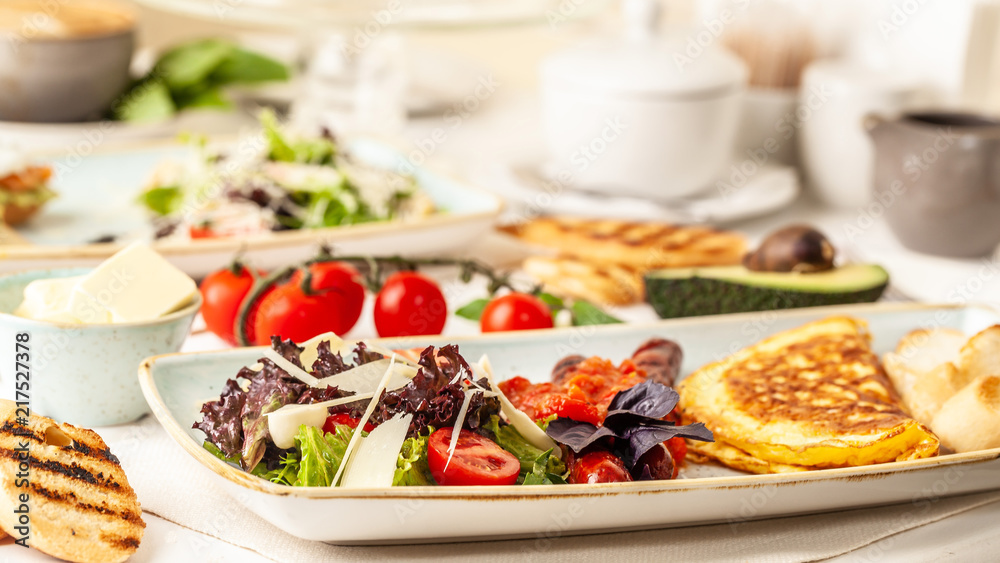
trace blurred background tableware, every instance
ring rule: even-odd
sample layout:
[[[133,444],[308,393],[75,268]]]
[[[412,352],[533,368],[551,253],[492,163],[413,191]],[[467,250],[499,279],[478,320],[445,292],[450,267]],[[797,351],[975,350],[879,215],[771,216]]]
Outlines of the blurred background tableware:
[[[874,180],[876,197],[882,204],[887,223],[903,245],[910,249],[930,254],[957,257],[973,257],[990,255],[1000,243],[1000,170],[1000,120],[970,114],[938,112],[905,113],[893,118],[871,116],[865,124],[875,145],[875,169]]]
[[[130,9],[107,0],[80,0],[72,2],[46,2],[42,0],[5,0],[0,6],[0,81],[5,86],[0,101],[0,119],[27,122],[76,122],[100,116],[129,83],[129,71],[134,45],[135,18]]]
[[[807,178],[807,183],[825,204],[837,207],[859,207],[868,203],[872,195],[873,148],[867,137],[863,123],[865,115],[873,112],[890,113],[912,108],[922,103],[920,82],[911,77],[885,68],[870,67],[849,61],[832,59],[814,62],[804,72],[799,109],[801,162]]]
[[[704,7],[711,5],[717,15],[727,9],[731,17],[716,16],[715,22],[724,24],[720,39],[726,48],[746,63],[749,70],[749,86],[746,94],[736,145],[737,155],[751,154],[766,146],[769,162],[780,164],[795,164],[797,160],[795,114],[798,104],[798,90],[803,69],[819,55],[819,44],[811,22],[801,3],[793,4],[786,2],[758,2],[748,5],[738,0],[727,0],[722,2],[705,2]]]
[[[730,159],[738,124],[747,73],[746,66],[728,52],[690,42],[684,35],[658,36],[659,4],[653,0],[625,0],[626,36],[590,40],[549,56],[541,65],[542,120],[553,169],[572,175],[571,185],[578,189],[662,200],[692,195],[710,185]]]
[[[201,302],[200,294],[196,293],[193,301],[182,309],[154,320],[134,323],[99,324],[69,324],[28,319],[12,314],[24,298],[24,288],[34,280],[77,276],[87,274],[91,269],[77,268],[27,271],[0,277],[0,337],[11,344],[0,353],[0,380],[0,396],[14,400],[18,371],[28,374],[32,411],[56,419],[87,427],[119,424],[135,420],[150,411],[136,378],[138,366],[145,357],[179,351],[188,334]],[[28,355],[23,369],[16,369],[18,352]],[[27,347],[17,350],[14,343],[23,341]],[[16,339],[18,334],[27,334],[27,338]]]

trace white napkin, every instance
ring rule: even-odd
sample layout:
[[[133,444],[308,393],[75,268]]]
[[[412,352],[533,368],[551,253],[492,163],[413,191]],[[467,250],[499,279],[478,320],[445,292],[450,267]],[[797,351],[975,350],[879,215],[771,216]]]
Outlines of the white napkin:
[[[724,561],[811,561],[841,555],[903,531],[917,527],[1000,500],[1000,492],[941,499],[914,515],[914,505],[906,504],[889,507],[742,523],[660,530],[557,538],[546,544],[531,540],[481,541],[467,543],[368,547],[345,547],[301,540],[277,529],[243,507],[214,484],[215,477],[173,442],[152,416],[132,425],[99,430],[121,462],[142,504],[143,510],[185,527],[251,550],[278,562],[422,560],[447,561],[506,561],[577,562],[584,557],[589,560]]]

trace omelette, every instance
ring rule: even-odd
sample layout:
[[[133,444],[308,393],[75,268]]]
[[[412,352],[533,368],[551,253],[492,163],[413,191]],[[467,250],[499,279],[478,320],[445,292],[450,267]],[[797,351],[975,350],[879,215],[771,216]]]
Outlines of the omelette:
[[[690,442],[688,446],[696,458],[714,460],[733,468],[754,473],[772,473],[855,466],[930,457],[938,454],[939,440],[928,429],[905,413],[890,381],[871,349],[865,321],[846,317],[832,317],[772,336],[719,362],[703,367],[679,383],[680,405],[684,418],[703,422],[715,434],[715,443]]]

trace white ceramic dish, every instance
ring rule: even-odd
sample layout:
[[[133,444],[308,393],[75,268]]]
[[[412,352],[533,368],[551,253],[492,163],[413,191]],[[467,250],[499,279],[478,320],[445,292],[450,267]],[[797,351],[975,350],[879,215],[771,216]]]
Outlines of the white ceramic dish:
[[[880,465],[789,474],[756,476],[711,466],[690,465],[678,481],[526,487],[425,487],[382,489],[292,488],[264,481],[220,461],[201,447],[205,436],[193,428],[202,402],[218,396],[225,381],[261,355],[259,348],[217,352],[150,357],[140,368],[140,383],[155,416],[178,443],[215,475],[234,499],[279,528],[300,538],[343,544],[382,544],[564,535],[680,526],[714,522],[738,523],[753,519],[898,503],[925,503],[939,497],[1000,488],[1000,449]],[[854,306],[683,319],[647,325],[627,325],[513,333],[445,340],[458,343],[464,355],[475,358],[487,352],[501,380],[519,374],[537,381],[546,380],[556,360],[571,353],[606,356],[616,361],[626,356],[645,339],[655,335],[676,339],[685,351],[683,374],[770,334],[833,314],[855,315],[867,320],[879,354],[893,349],[900,338],[914,328],[927,325],[953,327],[972,333],[1000,321],[1000,314],[991,308],[904,304]],[[443,343],[440,337],[383,341],[394,348]]]
[[[770,214],[789,206],[799,197],[801,188],[797,172],[793,167],[777,166],[760,167],[739,186],[723,176],[719,181],[722,188],[715,186],[687,197],[666,201],[652,201],[644,198],[613,195],[580,190],[571,185],[563,186],[539,162],[523,162],[502,165],[490,178],[501,178],[504,183],[504,194],[509,204],[504,217],[532,216],[540,213],[634,220],[661,221],[684,223],[725,224]],[[735,163],[723,175],[730,175],[741,163]]]
[[[12,314],[22,301],[25,287],[33,280],[67,277],[88,273],[89,269],[56,269],[32,271],[0,276],[0,338],[12,344],[0,352],[0,397],[17,401],[30,396],[31,408],[37,413],[84,427],[104,426],[132,422],[150,411],[133,373],[146,356],[180,351],[202,302],[201,295],[196,293],[192,302],[180,310],[150,321],[128,323],[80,325],[41,321],[19,317]],[[19,334],[28,334],[20,349],[15,346]],[[17,365],[22,361],[27,369]]]
[[[0,245],[0,272],[59,266],[93,266],[114,253],[122,244],[87,244],[104,235],[153,237],[146,212],[135,201],[157,163],[166,158],[183,158],[190,149],[176,144],[151,144],[129,150],[97,151],[88,156],[63,156],[54,160],[55,179],[52,187],[61,195],[16,233],[24,240],[10,240]],[[226,265],[241,249],[256,267],[271,269],[313,256],[321,244],[328,244],[341,254],[436,254],[462,247],[489,229],[503,207],[501,201],[492,194],[418,167],[415,174],[440,211],[426,218],[406,223],[384,222],[342,227],[269,233],[242,238],[207,239],[155,242],[154,248],[183,271],[196,278]],[[349,146],[355,156],[383,167],[397,166],[405,161],[403,155],[388,145],[377,141],[358,140]]]
[[[541,65],[542,123],[550,155],[558,168],[574,175],[575,184],[592,191],[664,201],[694,194],[708,184],[731,156],[737,131],[748,70],[738,58],[710,46],[691,52],[692,39],[673,33],[658,36],[659,3],[654,0],[627,0],[623,4],[627,27],[625,37],[593,39],[547,57]]]

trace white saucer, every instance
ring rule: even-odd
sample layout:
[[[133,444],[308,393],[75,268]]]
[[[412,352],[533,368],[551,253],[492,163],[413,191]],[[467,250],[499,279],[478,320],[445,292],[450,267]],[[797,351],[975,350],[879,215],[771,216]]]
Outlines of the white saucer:
[[[633,220],[650,220],[671,222],[720,224],[733,222],[769,214],[789,206],[798,196],[801,189],[796,171],[793,167],[763,166],[741,186],[726,194],[714,188],[700,194],[677,200],[660,202],[636,197],[613,196],[575,190],[570,186],[562,186],[548,179],[541,163],[508,163],[494,176],[494,180],[501,180],[503,188],[501,194],[507,201],[509,207],[503,218],[514,219],[522,215],[557,214]]]

